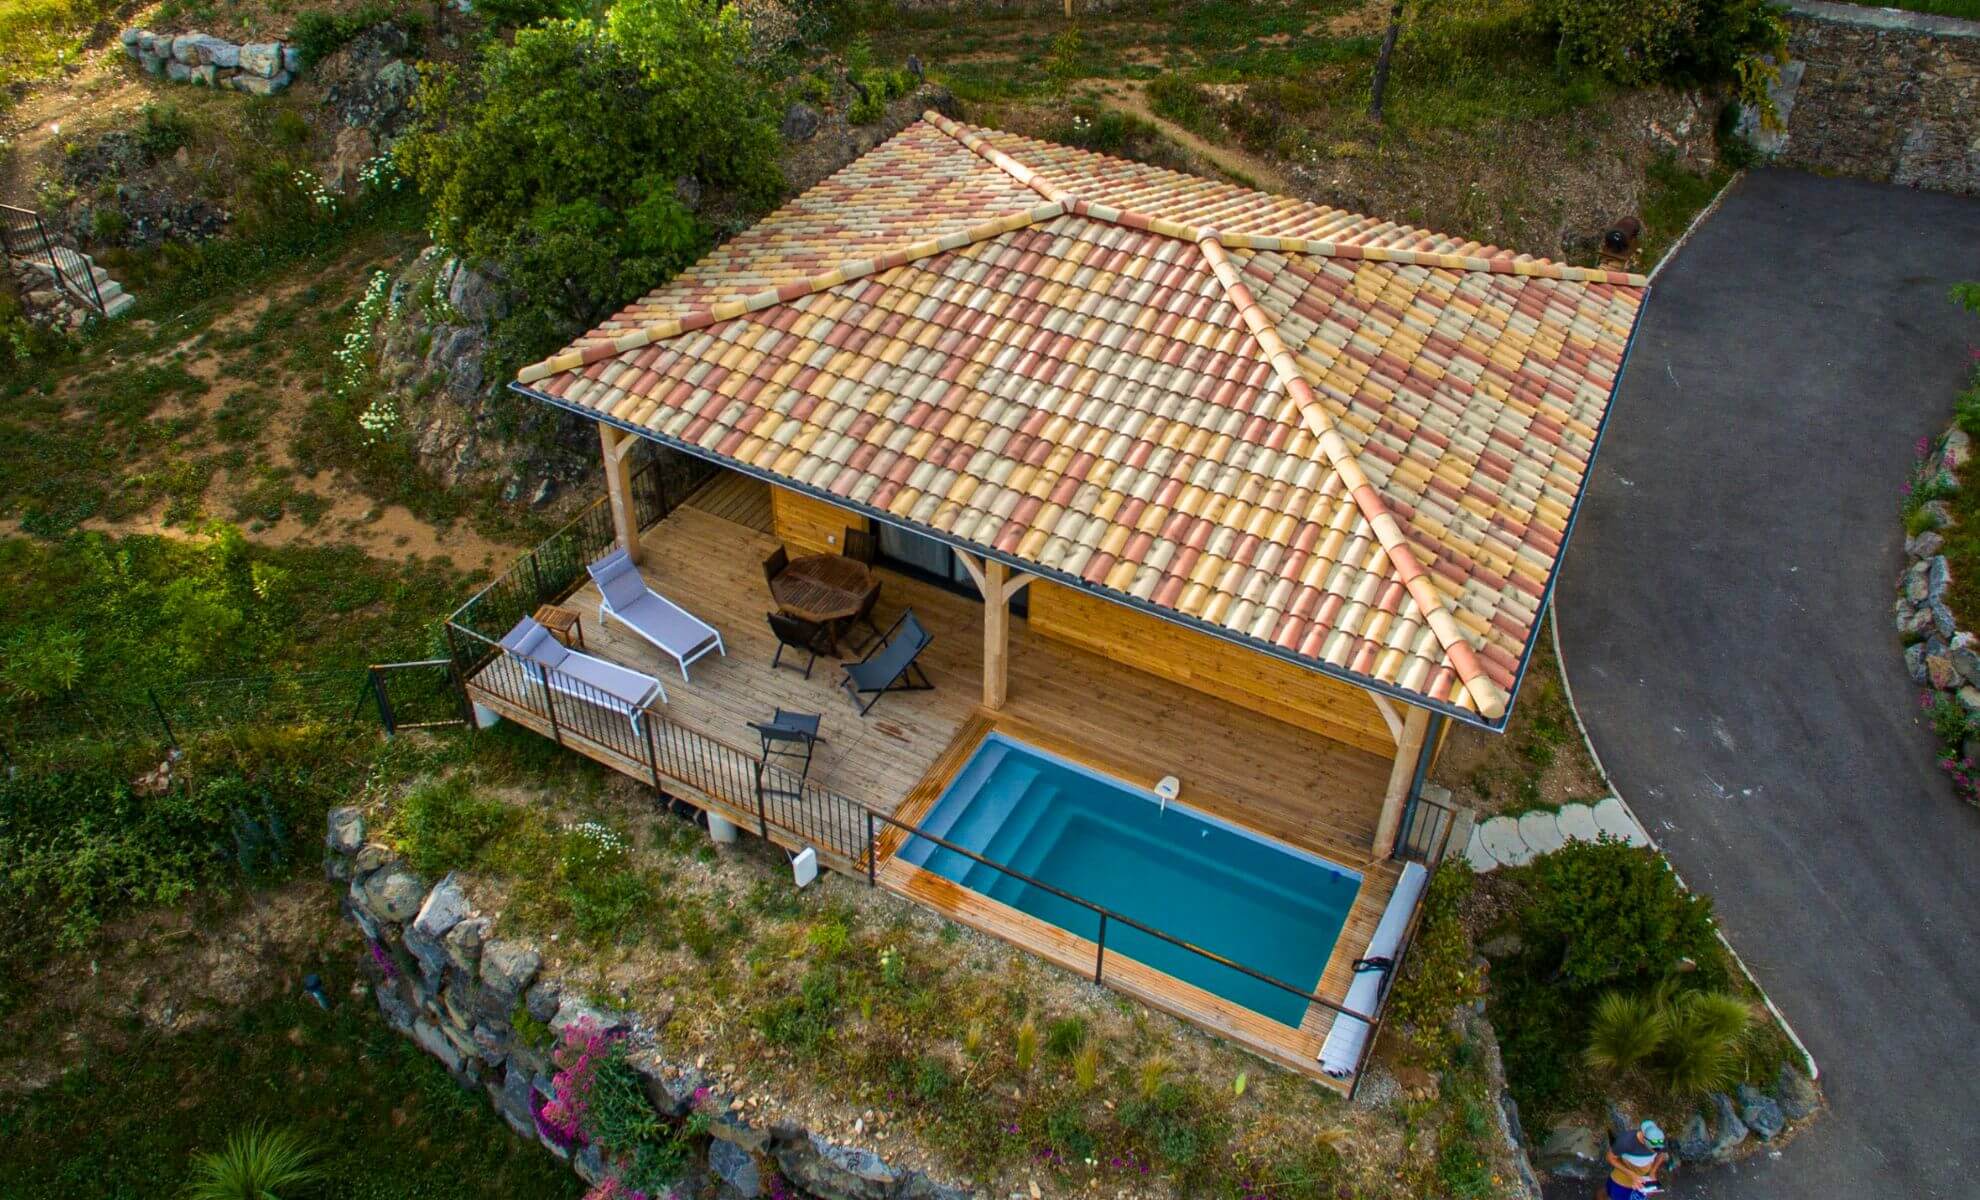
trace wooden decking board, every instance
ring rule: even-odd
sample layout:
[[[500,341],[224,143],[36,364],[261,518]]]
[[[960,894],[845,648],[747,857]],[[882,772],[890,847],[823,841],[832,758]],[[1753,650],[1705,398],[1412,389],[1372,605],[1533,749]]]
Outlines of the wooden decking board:
[[[645,533],[642,569],[652,587],[721,630],[728,653],[696,661],[685,681],[675,664],[631,631],[598,620],[598,593],[588,585],[565,603],[582,611],[589,651],[654,675],[667,687],[666,720],[754,756],[751,721],[766,719],[779,707],[823,715],[811,781],[909,823],[917,822],[992,728],[1148,788],[1168,773],[1182,779],[1182,803],[1362,872],[1364,881],[1321,980],[1320,994],[1339,999],[1352,981],[1351,962],[1363,952],[1400,873],[1386,860],[1371,862],[1369,852],[1390,762],[1031,632],[1014,620],[1010,640],[1010,698],[998,713],[981,709],[982,613],[977,601],[885,570],[877,619],[882,628],[911,606],[935,638],[921,659],[935,690],[886,695],[864,719],[838,684],[839,663],[821,656],[807,679],[792,654],[772,669],[776,645],[763,617],[772,604],[759,564],[778,544],[772,536],[690,502]],[[1317,1054],[1334,1014],[1316,1004],[1296,1031],[1141,966],[1109,955],[1110,984],[1240,1042],[1261,1054],[1317,1077]],[[1076,970],[1091,971],[1091,945],[973,893],[912,880],[923,873],[890,857],[906,835],[883,838],[879,880],[894,890]],[[716,797],[668,781],[667,788],[754,831],[753,797]],[[652,782],[647,763],[567,735],[566,745],[642,782]],[[548,723],[470,681],[474,698],[546,736]],[[864,862],[825,855],[834,866],[863,873]],[[795,851],[799,840],[773,828],[773,840]]]
[[[685,501],[686,505],[765,534],[772,532],[772,492],[769,484],[738,472],[724,470],[708,481]]]

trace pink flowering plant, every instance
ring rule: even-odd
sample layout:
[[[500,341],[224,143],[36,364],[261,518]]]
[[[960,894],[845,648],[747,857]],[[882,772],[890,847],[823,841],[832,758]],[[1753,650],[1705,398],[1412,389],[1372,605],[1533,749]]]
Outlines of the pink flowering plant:
[[[1953,458],[1941,440],[1921,437],[1914,446],[1914,461],[1901,488],[1901,513],[1905,521],[1907,535],[1915,535],[1932,526],[1924,510],[1924,505],[1951,496],[1957,489]]]
[[[599,1066],[619,1038],[600,1030],[592,1020],[582,1019],[566,1027],[553,1054],[553,1060],[560,1069],[553,1077],[553,1095],[536,1111],[536,1122],[541,1133],[561,1147],[574,1148],[589,1143],[584,1121],[590,1106],[593,1083]]]

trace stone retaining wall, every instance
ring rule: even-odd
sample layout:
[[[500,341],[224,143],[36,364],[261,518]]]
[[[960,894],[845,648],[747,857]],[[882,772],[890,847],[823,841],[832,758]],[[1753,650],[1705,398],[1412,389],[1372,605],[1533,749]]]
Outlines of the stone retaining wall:
[[[1790,57],[1775,99],[1787,116],[1784,133],[1754,139],[1780,163],[1807,169],[1954,193],[1980,193],[1980,22],[1810,0],[1790,0]]]
[[[177,35],[154,33],[135,28],[123,29],[120,39],[126,53],[148,73],[177,82],[185,82],[267,96],[285,89],[302,69],[300,51],[280,41],[239,44],[200,32]]]
[[[329,815],[326,862],[327,877],[348,887],[342,907],[371,943],[376,1001],[388,1024],[440,1061],[462,1085],[482,1091],[518,1136],[538,1141],[594,1185],[612,1170],[593,1146],[571,1151],[540,1131],[536,1112],[556,1093],[549,1050],[518,1034],[513,1022],[522,1011],[557,1034],[581,1022],[628,1037],[633,1048],[628,1060],[644,1080],[648,1096],[661,1116],[680,1121],[696,1111],[708,1117],[709,1142],[675,1192],[702,1196],[708,1188],[728,1200],[765,1196],[771,1171],[823,1200],[970,1200],[972,1193],[942,1184],[919,1172],[898,1170],[867,1149],[835,1143],[786,1120],[763,1124],[745,1102],[722,1091],[719,1080],[688,1064],[669,1062],[657,1044],[656,1023],[634,1013],[610,1011],[562,988],[541,970],[543,956],[529,944],[493,936],[493,920],[480,914],[453,874],[430,886],[383,845],[366,843],[363,817],[356,808],[339,808]]]

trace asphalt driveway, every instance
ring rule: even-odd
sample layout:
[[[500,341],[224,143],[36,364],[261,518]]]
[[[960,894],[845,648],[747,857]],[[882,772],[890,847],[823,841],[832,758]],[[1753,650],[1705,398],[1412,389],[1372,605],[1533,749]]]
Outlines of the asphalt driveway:
[[[1952,282],[1980,278],[1980,201],[1768,170],[1746,177],[1656,282],[1557,590],[1557,613],[1571,689],[1605,766],[1689,883],[1713,895],[1731,939],[1817,1056],[1832,1110],[1808,1137],[1751,1165],[1678,1182],[1676,1196],[1797,1198],[1980,1196],[1980,888],[1980,813],[1958,801],[1938,771],[1892,625],[1893,580],[1903,564],[1898,492],[1918,439],[1943,427],[1980,325],[1945,299]]]

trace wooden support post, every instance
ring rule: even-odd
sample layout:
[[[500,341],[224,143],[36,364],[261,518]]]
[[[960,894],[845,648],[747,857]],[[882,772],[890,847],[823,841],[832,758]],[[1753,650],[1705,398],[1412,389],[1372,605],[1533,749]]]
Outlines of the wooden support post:
[[[609,503],[617,540],[636,564],[642,559],[643,551],[639,536],[639,526],[632,489],[631,466],[631,451],[638,439],[631,433],[621,434],[608,424],[600,421],[599,428]]]
[[[1411,705],[1404,718],[1373,844],[1374,853],[1379,857],[1387,857],[1392,851],[1429,722],[1429,711]]]
[[[983,563],[985,600],[984,619],[983,706],[993,710],[1000,710],[1007,700],[1008,672],[1009,595],[1007,590],[1008,568],[1000,561],[990,560]]]
[[[1025,573],[1013,575],[1003,562],[956,551],[956,557],[976,584],[983,598],[985,608],[984,627],[983,707],[1000,710],[1008,699],[1008,682],[1009,604],[1012,598],[1036,577]]]

